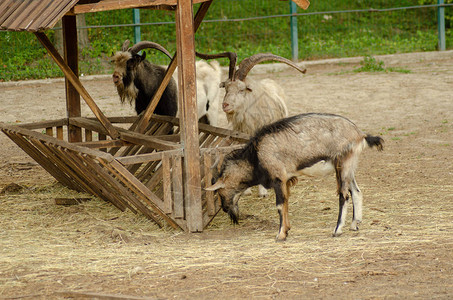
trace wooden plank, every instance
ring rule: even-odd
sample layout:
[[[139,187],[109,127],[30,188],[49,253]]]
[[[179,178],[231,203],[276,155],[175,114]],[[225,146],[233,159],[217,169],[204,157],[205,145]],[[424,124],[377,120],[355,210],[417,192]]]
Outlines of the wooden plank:
[[[94,140],[93,139],[92,131],[88,129],[85,129],[85,140],[86,142],[90,142]]]
[[[68,125],[68,121],[67,118],[62,119],[37,122],[33,123],[28,123],[17,125],[23,128],[31,130],[36,129],[40,129],[50,127],[62,126],[66,126]]]
[[[102,0],[96,3],[76,5],[73,9],[73,13],[77,14],[97,12],[109,10],[123,9],[130,8],[151,8],[155,6],[163,5],[167,7],[169,6],[173,6],[177,4],[177,0]],[[209,0],[193,0],[193,4],[204,2]]]
[[[144,135],[142,134],[130,132],[121,132],[121,139],[122,139],[133,144],[138,144],[142,145],[158,150],[172,150],[181,148],[181,145],[171,142],[162,140],[149,136]]]
[[[163,192],[164,208],[164,212],[168,214],[172,213],[172,207],[171,186],[171,174],[170,170],[171,166],[170,162],[170,158],[169,154],[165,152],[162,156],[162,178]]]
[[[184,200],[183,187],[182,160],[181,156],[177,156],[173,156],[171,161],[172,169],[172,182],[173,190],[174,216],[175,218],[184,219]]]
[[[76,16],[64,16],[62,20],[64,55],[65,61],[76,77],[78,78],[78,53]],[[65,78],[66,108],[67,116],[69,118],[81,116],[81,108],[80,95],[74,85],[69,80],[67,76]],[[82,133],[81,128],[72,125],[68,125],[68,142],[82,142]]]
[[[129,143],[121,140],[105,140],[103,141],[97,141],[85,142],[75,143],[73,144],[77,145],[94,149],[104,148],[117,147],[127,146],[130,145]]]
[[[66,198],[58,197],[54,199],[56,205],[61,205],[65,206],[78,205],[84,202],[86,202],[92,200],[92,198]]]
[[[79,94],[83,97],[86,103],[92,111],[99,121],[107,131],[109,135],[114,139],[119,138],[119,132],[115,129],[102,112],[98,107],[92,98],[81,83],[79,78],[75,75],[69,67],[61,57],[58,52],[48,38],[43,32],[35,32],[35,34],[43,46],[47,49],[49,53],[65,75],[74,86],[77,90]]]
[[[55,295],[58,295],[63,298],[84,299],[89,299],[110,300],[149,300],[149,297],[140,297],[129,295],[107,294],[106,293],[88,292],[65,291],[63,291],[65,292],[56,292]]]
[[[192,0],[178,0],[176,13],[177,51],[178,63],[179,109],[181,137],[181,143],[184,147],[184,197],[186,209],[186,220],[189,231],[194,232],[199,232],[203,231],[201,191],[201,184],[199,154],[198,135],[198,124],[196,90],[195,65],[195,50],[194,29]],[[199,9],[203,8],[204,3]]]
[[[57,131],[57,139],[62,140],[64,139],[63,132],[63,128],[62,126],[58,126],[56,127]]]
[[[182,155],[182,149],[177,149],[175,150],[170,150],[163,152],[156,152],[144,154],[140,154],[132,156],[124,157],[118,157],[115,159],[124,165],[127,165],[140,163],[144,163],[152,161],[161,160],[164,153],[171,155]]]
[[[48,127],[47,129],[46,127],[46,135],[53,137],[53,128],[52,127]]]
[[[206,187],[211,185],[212,175],[212,157],[210,153],[204,153],[203,157],[204,165],[204,183],[203,188],[207,188]],[[210,216],[214,216],[216,212],[215,208],[214,197],[214,192],[212,191],[205,191],[205,197],[207,204],[207,211],[209,215]]]

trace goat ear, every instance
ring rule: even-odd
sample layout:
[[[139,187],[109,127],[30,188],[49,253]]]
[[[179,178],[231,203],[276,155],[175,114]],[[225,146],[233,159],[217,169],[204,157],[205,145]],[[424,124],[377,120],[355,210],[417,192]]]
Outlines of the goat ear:
[[[206,191],[215,191],[221,188],[224,188],[225,186],[225,185],[222,179],[219,179],[216,183],[210,186],[205,188]]]
[[[145,60],[146,56],[146,52],[144,50],[143,53],[141,56],[141,60]]]

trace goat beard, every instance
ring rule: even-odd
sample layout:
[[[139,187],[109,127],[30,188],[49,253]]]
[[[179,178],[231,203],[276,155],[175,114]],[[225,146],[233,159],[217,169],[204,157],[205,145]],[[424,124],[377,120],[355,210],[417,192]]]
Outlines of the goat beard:
[[[119,95],[121,103],[128,102],[132,105],[133,102],[136,98],[138,94],[138,90],[135,86],[134,84],[131,84],[126,87],[125,87],[123,83],[118,83],[120,84],[116,85],[117,91]]]

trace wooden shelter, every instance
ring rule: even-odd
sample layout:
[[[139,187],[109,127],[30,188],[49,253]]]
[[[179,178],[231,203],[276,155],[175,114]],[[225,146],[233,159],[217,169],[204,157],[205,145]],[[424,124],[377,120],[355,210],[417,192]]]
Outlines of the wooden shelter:
[[[195,55],[194,35],[213,0],[3,0],[0,4],[0,30],[25,31],[33,32],[65,74],[67,118],[21,125],[11,125],[0,123],[0,130],[4,133],[61,183],[70,188],[92,194],[110,202],[121,210],[129,209],[135,212],[140,212],[160,225],[167,223],[174,227],[193,232],[202,231],[220,209],[220,204],[212,192],[206,192],[201,189],[212,180],[211,169],[214,158],[246,141],[246,135],[198,123],[196,98]],[[171,9],[175,11],[177,51],[168,68],[162,84],[144,114],[139,117],[106,117],[79,80],[78,73],[78,57],[76,15],[86,13],[127,8]],[[152,114],[177,65],[179,69],[178,75],[180,119]],[[64,58],[60,55],[44,32],[51,28],[62,19],[64,50]],[[94,118],[81,118],[81,96],[94,114]],[[294,1],[305,10],[308,6],[308,0]],[[199,9],[194,17],[193,6],[200,2]]]

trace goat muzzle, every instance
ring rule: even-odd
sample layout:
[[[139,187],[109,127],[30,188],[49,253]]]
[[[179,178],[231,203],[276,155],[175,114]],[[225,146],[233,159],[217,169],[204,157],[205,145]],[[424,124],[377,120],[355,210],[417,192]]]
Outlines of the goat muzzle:
[[[122,76],[115,72],[112,76],[112,80],[115,85],[118,85],[120,83]]]

